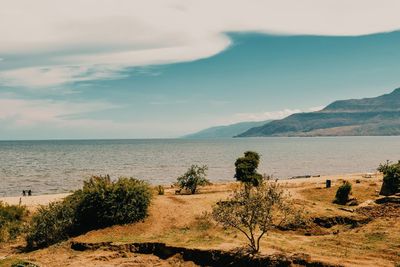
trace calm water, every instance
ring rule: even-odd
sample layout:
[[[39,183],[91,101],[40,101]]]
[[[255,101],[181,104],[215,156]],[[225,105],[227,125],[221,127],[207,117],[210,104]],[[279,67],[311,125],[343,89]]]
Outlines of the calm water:
[[[280,178],[309,174],[330,174],[364,172],[374,171],[378,164],[386,160],[397,161],[400,157],[400,137],[327,137],[323,138],[273,138],[206,140],[189,140],[177,139],[155,140],[115,140],[55,141],[0,141],[0,196],[8,196],[19,195],[22,189],[32,189],[34,194],[65,192],[80,187],[83,180],[92,174],[109,174],[113,177],[124,176],[132,176],[147,180],[154,184],[168,184],[172,182],[192,164],[207,164],[209,168],[209,178],[213,181],[228,181],[233,179],[234,167],[234,160],[247,150],[253,150],[259,152],[262,156],[262,163],[260,167],[260,172],[270,174]]]

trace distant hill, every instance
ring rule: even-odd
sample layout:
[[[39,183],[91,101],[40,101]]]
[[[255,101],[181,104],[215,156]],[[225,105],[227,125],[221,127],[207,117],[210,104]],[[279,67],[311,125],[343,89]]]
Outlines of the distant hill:
[[[252,122],[242,122],[234,124],[223,126],[217,126],[205,129],[195,133],[184,136],[182,137],[185,138],[193,138],[193,139],[197,138],[201,139],[210,138],[231,138],[251,128],[259,126],[264,125],[270,121],[262,121],[254,122],[250,121]]]
[[[281,136],[362,136],[393,135],[400,135],[400,87],[391,93],[373,98],[356,99],[335,101],[320,111],[307,113],[297,113],[280,120],[273,121],[264,125],[254,127],[236,136],[239,137]]]

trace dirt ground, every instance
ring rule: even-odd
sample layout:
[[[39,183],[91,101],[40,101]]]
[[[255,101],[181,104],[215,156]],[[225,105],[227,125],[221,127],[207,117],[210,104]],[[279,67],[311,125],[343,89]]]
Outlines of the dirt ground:
[[[305,253],[310,255],[312,259],[334,264],[349,266],[398,266],[400,262],[400,207],[372,204],[373,200],[377,198],[382,181],[382,177],[378,175],[371,178],[366,178],[356,174],[279,181],[287,189],[299,207],[304,207],[306,215],[310,218],[320,218],[324,223],[329,222],[329,227],[317,225],[309,230],[275,230],[269,233],[262,242],[262,253]],[[72,239],[75,241],[92,243],[101,242],[127,243],[138,242],[162,242],[170,245],[193,248],[232,250],[245,246],[246,241],[241,234],[234,230],[224,229],[215,223],[208,214],[217,201],[227,198],[235,187],[235,183],[217,184],[202,188],[197,195],[174,195],[175,189],[167,187],[164,195],[155,196],[150,209],[149,217],[142,222],[134,224],[114,227],[93,231]],[[101,250],[80,252],[70,249],[70,240],[49,248],[27,253],[18,252],[18,246],[23,246],[23,240],[11,244],[3,244],[0,250],[0,266],[9,266],[17,260],[25,260],[41,266],[196,266],[191,262],[186,262],[177,255],[166,260],[150,255]],[[344,179],[351,181],[353,186],[353,197],[357,198],[360,205],[343,207],[332,203],[337,188]],[[325,179],[331,179],[333,183],[332,188],[325,188]],[[352,225],[353,221],[362,223]],[[367,217],[369,222],[362,222]]]

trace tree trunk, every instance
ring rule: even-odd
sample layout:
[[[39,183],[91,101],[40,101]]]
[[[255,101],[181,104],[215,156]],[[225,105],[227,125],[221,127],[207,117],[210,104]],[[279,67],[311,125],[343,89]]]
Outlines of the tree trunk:
[[[195,194],[196,192],[196,187],[193,187],[191,190],[191,194]]]

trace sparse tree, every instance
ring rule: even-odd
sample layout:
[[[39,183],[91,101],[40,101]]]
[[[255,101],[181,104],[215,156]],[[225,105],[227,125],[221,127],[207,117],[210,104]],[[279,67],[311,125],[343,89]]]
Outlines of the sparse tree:
[[[207,176],[206,172],[209,168],[205,165],[201,166],[196,165],[192,165],[186,172],[186,173],[181,176],[177,178],[177,182],[180,187],[188,190],[192,193],[190,194],[195,194],[198,186],[202,186],[205,185],[210,184],[209,180],[205,177]]]
[[[236,190],[231,198],[226,201],[220,201],[214,206],[212,214],[214,219],[223,226],[234,228],[244,234],[249,242],[250,252],[254,254],[259,252],[260,248],[260,241],[270,229],[282,226],[291,222],[296,218],[296,211],[291,203],[289,195],[283,190],[277,182],[265,181],[261,181],[257,187],[252,187],[249,191],[243,186]]]

